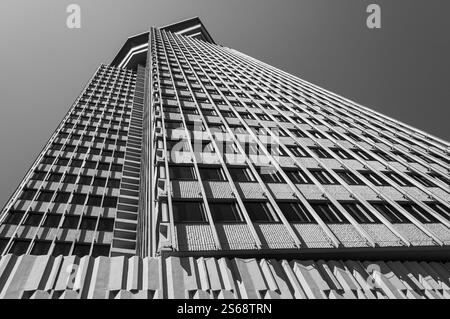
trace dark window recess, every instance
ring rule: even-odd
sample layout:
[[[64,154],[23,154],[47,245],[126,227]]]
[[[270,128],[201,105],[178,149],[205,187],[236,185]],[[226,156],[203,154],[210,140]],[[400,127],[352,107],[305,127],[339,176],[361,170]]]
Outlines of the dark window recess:
[[[216,222],[220,222],[224,223],[231,222],[241,222],[242,220],[240,216],[239,210],[236,204],[237,203],[231,202],[233,203],[209,203],[209,207],[212,215],[213,220]]]
[[[201,167],[200,169],[199,167],[200,175],[202,180],[211,181],[226,181],[226,179],[220,167]]]
[[[275,222],[274,216],[273,215],[273,209],[269,203],[265,202],[244,202],[244,205],[248,214],[253,222]]]
[[[428,180],[424,177],[416,173],[407,173],[408,175],[419,183],[423,185],[423,186],[430,187],[435,187],[436,185],[430,181]]]
[[[35,213],[31,212],[29,213],[28,213],[23,223],[23,225],[32,226],[38,226],[40,223],[42,219],[43,215],[42,213]]]
[[[82,194],[75,193],[72,197],[71,204],[82,205],[84,205],[85,201],[87,195],[86,194]]]
[[[32,250],[31,251],[31,255],[46,255],[48,252],[51,246],[51,242],[47,241],[36,241],[33,246]]]
[[[376,208],[389,222],[394,223],[410,223],[410,222],[407,217],[390,205],[391,204],[385,203],[372,203],[372,206]]]
[[[333,148],[335,149],[331,149],[334,153],[338,155],[339,158],[344,159],[353,159],[353,157],[346,151],[342,149],[338,148]]]
[[[321,184],[326,185],[339,184],[338,182],[331,174],[324,170],[310,170],[311,173]]]
[[[39,196],[38,194],[37,200],[40,201],[50,202],[53,196],[54,192],[52,191],[40,191]]]
[[[104,187],[106,183],[106,178],[96,177],[95,177],[93,182],[93,186],[95,186]]]
[[[113,231],[114,225],[114,219],[112,218],[100,218],[99,221],[97,229],[99,231]]]
[[[177,201],[172,203],[174,221],[178,223],[206,223],[207,221],[204,207],[202,202],[182,202]]]
[[[281,203],[277,203],[282,212],[288,221],[294,223],[315,223],[314,219],[310,213],[302,203],[298,202],[279,202]]]
[[[71,254],[78,256],[78,257],[82,257],[90,254],[90,244],[79,243],[75,243],[74,246],[73,253]]]
[[[9,240],[5,238],[0,238],[0,255],[2,254],[5,249],[7,245]]]
[[[326,151],[325,149],[318,147],[310,147],[311,150],[320,158],[332,158],[331,154]]]
[[[439,203],[435,203],[431,202],[433,203],[426,203],[427,205],[437,213],[446,219],[450,221],[450,208],[447,207]]]
[[[48,181],[55,182],[59,182],[61,180],[62,176],[62,174],[60,173],[50,173],[47,179]]]
[[[89,195],[87,203],[87,205],[94,206],[99,206],[100,208],[102,200],[102,196],[94,195]]]
[[[57,192],[55,197],[54,202],[61,203],[67,203],[70,197],[70,193],[68,192]]]
[[[413,184],[400,175],[394,172],[385,172],[384,174],[390,178],[390,179],[396,183],[401,186],[412,186]]]
[[[116,197],[109,196],[105,196],[103,200],[103,207],[108,208],[115,208],[117,206],[117,202],[118,198]]]
[[[293,170],[285,171],[286,174],[293,183],[300,184],[312,184],[312,182],[311,180],[304,171],[299,169],[300,170]]]
[[[341,203],[341,204],[346,210],[358,223],[362,224],[375,223],[379,223],[379,221],[372,212],[370,212],[367,208],[362,205],[358,203]]]
[[[249,170],[248,168],[228,168],[228,170],[234,182],[253,182],[254,180],[254,178],[252,174]]]
[[[32,176],[31,179],[34,180],[44,180],[45,177],[47,173],[44,171],[35,171]]]
[[[316,212],[323,221],[328,224],[336,224],[349,223],[345,217],[343,215],[335,206],[330,203],[313,203],[311,205]]]
[[[378,175],[373,172],[369,171],[360,171],[360,174],[368,180],[373,184],[377,186],[388,186],[389,184],[388,182]]]
[[[66,174],[63,180],[64,183],[75,183],[77,178],[77,175],[71,174]]]
[[[98,244],[94,244],[92,250],[91,256],[95,258],[95,257],[102,256],[109,256],[110,250],[110,246],[108,245]]]
[[[120,187],[120,180],[118,179],[109,179],[107,183],[108,188],[109,187],[118,188]]]
[[[52,252],[52,256],[56,256],[54,257],[61,255],[65,256],[69,255],[71,248],[72,244],[69,242],[60,242],[56,241]]]
[[[275,169],[263,167],[260,167],[259,170],[259,174],[264,183],[283,183],[285,182],[281,174],[277,171]]]
[[[89,230],[95,230],[97,221],[97,218],[93,217],[91,217],[83,216],[82,221],[81,219],[80,229]]]
[[[72,229],[76,229],[78,227],[79,217],[80,216],[74,215],[66,215],[64,218],[64,220],[62,226],[64,228]]]
[[[32,200],[34,197],[37,191],[38,190],[32,189],[24,189],[21,194],[20,199],[27,200]]]
[[[55,214],[47,214],[46,218],[43,224],[44,227],[51,227],[55,228],[58,227],[59,224],[61,219],[61,215]]]
[[[9,251],[10,254],[19,255],[17,256],[25,254],[27,251],[31,241],[29,240],[22,240],[17,239],[15,240],[14,240],[11,247]]]
[[[336,171],[336,172],[339,176],[341,178],[348,184],[351,185],[362,185],[364,184],[356,175],[349,171]]]
[[[352,149],[353,152],[362,158],[367,161],[372,161],[375,159],[371,156],[366,152],[362,150],[358,149]]]
[[[24,216],[24,212],[22,211],[18,211],[12,210],[11,212],[10,210],[4,221],[5,224],[11,224],[18,225],[23,217]]]
[[[408,212],[414,217],[422,223],[435,223],[439,222],[434,216],[418,205],[417,204],[409,203],[402,203],[401,206],[404,209]]]
[[[194,167],[192,166],[171,165],[170,167],[169,165],[169,175],[171,180],[196,180],[194,169]]]

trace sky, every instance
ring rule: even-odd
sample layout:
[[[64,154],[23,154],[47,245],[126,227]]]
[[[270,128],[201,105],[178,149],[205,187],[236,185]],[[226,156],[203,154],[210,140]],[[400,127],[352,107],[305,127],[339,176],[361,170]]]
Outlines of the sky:
[[[146,31],[152,26],[162,26],[198,15],[216,42],[240,51],[375,110],[448,141],[450,137],[449,121],[450,115],[450,18],[450,1],[446,0],[276,0],[157,0],[70,0],[0,0],[0,7],[0,115],[0,206],[4,204],[17,186],[83,87],[101,63],[109,63],[129,36]],[[371,2],[381,6],[381,29],[368,29],[366,8]],[[81,29],[70,29],[66,27],[67,6],[73,3],[81,7]]]

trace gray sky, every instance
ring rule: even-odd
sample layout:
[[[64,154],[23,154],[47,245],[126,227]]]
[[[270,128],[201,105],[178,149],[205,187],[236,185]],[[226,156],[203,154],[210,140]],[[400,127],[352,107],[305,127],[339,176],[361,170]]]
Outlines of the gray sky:
[[[109,63],[128,37],[147,30],[151,26],[161,26],[195,16],[200,17],[217,43],[231,47],[369,107],[449,141],[450,95],[450,18],[450,0],[436,0],[338,0],[167,0],[161,1],[139,0],[88,0],[42,0],[36,1],[0,0],[0,108],[0,206],[7,200],[84,85],[100,63]],[[366,6],[371,3],[380,4],[382,11],[382,30],[370,30],[365,26]],[[68,29],[66,25],[66,8],[71,2],[81,5],[82,29]]]

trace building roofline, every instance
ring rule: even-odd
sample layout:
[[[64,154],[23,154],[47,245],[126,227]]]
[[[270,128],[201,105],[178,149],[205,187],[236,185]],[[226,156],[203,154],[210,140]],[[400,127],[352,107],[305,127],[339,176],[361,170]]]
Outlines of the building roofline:
[[[168,31],[178,33],[188,30],[193,27],[199,26],[199,28],[195,28],[196,33],[200,33],[201,37],[206,41],[215,44],[215,42],[206,28],[204,24],[198,16],[197,16],[177,22],[161,27],[159,29]],[[124,44],[116,55],[111,62],[111,66],[118,66],[124,61],[134,48],[141,46],[148,42],[149,34],[149,30],[135,35],[128,38]],[[185,33],[188,35],[192,34],[192,30]]]

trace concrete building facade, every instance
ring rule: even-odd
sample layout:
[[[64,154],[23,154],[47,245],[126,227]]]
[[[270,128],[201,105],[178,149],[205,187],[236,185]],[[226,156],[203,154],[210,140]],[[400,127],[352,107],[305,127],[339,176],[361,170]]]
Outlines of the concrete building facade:
[[[448,298],[450,284],[450,143],[385,116],[232,49],[216,44],[199,18],[194,18],[160,28],[152,27],[149,31],[129,38],[110,65],[101,65],[70,109],[0,214],[0,297],[9,298],[323,298]]]

